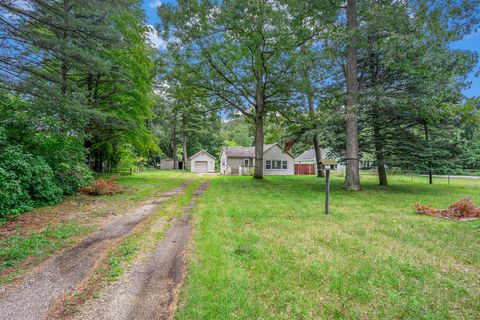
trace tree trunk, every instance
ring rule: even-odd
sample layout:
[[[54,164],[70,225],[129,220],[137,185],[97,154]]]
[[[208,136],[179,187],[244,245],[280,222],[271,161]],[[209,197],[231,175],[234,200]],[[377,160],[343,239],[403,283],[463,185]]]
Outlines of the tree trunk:
[[[178,166],[177,159],[177,152],[176,135],[176,124],[175,122],[173,126],[172,139],[172,144],[173,156],[172,154],[174,168],[172,169],[177,170]]]
[[[152,164],[154,169],[157,169],[157,164],[156,159],[154,154],[152,157]]]
[[[263,81],[263,73],[261,69],[260,69],[255,72],[256,80],[256,90],[255,97],[256,101],[255,110],[255,158],[254,179],[263,179],[263,161],[264,139],[264,110],[265,98],[264,91],[265,89]]]
[[[61,69],[61,80],[62,78],[61,87],[61,91],[62,95],[66,95],[67,93],[67,83],[68,77],[67,79],[68,70],[66,65],[64,64],[62,64]]]
[[[187,169],[186,166],[188,160],[187,145],[187,137],[184,131],[183,133],[183,142],[182,140],[183,146],[183,169]]]
[[[357,117],[358,99],[357,63],[357,44],[355,32],[357,31],[357,13],[356,0],[347,0],[347,30],[350,36],[350,41],[348,47],[346,78],[347,95],[346,108],[346,174],[344,188],[347,190],[352,190],[356,191],[360,189],[359,156],[358,137],[358,121]]]
[[[376,100],[373,106],[372,118],[373,120],[373,134],[375,150],[375,155],[377,163],[377,167],[379,180],[379,185],[386,186],[388,185],[387,173],[385,167],[385,159],[383,150],[383,146],[381,136],[381,129],[379,121],[378,116],[381,111],[378,106],[378,101]]]
[[[323,171],[323,167],[319,142],[317,134],[314,134],[313,139],[313,145],[315,154],[317,171],[317,177],[322,177],[324,176]],[[307,80],[309,83],[309,88],[307,91],[307,96],[309,111],[312,118],[315,114],[315,110],[313,98],[313,94],[312,94],[310,86],[310,81],[308,78]],[[306,77],[307,75],[308,77],[308,71],[307,73]]]
[[[96,153],[95,151],[94,169],[94,171],[99,172],[97,173],[102,173],[103,171],[103,152],[101,151],[97,151]]]
[[[264,138],[264,120],[263,115],[257,113],[255,120],[255,130],[256,128],[255,137],[255,158],[254,179],[263,179],[263,160]]]
[[[432,164],[430,152],[428,152],[429,156],[428,154],[429,160],[428,158],[428,163],[429,173],[428,171],[429,179],[429,184],[433,184],[433,181]],[[426,122],[424,123],[424,127],[425,139],[427,144],[427,148],[429,148],[429,140],[428,127]]]
[[[313,138],[313,143],[315,154],[316,161],[317,167],[317,177],[324,177],[324,172],[323,167],[321,150],[319,145],[318,136],[315,134]]]
[[[379,135],[380,133],[377,127],[374,126],[374,131],[375,149],[377,164],[378,173],[379,181],[379,185],[386,186],[388,185],[387,172],[386,172],[384,156],[383,152],[383,148],[379,140]]]

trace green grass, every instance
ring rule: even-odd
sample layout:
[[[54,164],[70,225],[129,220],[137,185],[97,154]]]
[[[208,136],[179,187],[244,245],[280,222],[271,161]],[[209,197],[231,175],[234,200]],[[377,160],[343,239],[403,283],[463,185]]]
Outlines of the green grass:
[[[18,262],[22,261],[31,256],[40,257],[50,254],[70,243],[72,237],[88,233],[92,231],[93,227],[82,226],[76,223],[72,222],[70,223],[64,223],[53,226],[49,226],[44,230],[38,233],[31,234],[30,236],[23,236],[19,234],[14,235],[4,240],[0,241],[0,271],[15,266]]]
[[[324,181],[313,177],[269,177],[263,181],[255,181],[248,177],[220,177],[213,179],[195,212],[196,229],[186,284],[181,295],[181,304],[176,315],[176,319],[478,319],[480,312],[480,221],[459,222],[419,215],[414,212],[413,205],[418,202],[443,208],[468,194],[480,205],[480,182],[468,180],[456,180],[449,186],[438,181],[430,187],[425,177],[392,177],[390,187],[377,187],[375,177],[364,176],[363,190],[359,192],[342,191],[342,178],[332,177],[331,216],[324,216]]]
[[[177,187],[182,183],[198,176],[188,172],[178,171],[155,171],[149,171],[136,174],[129,176],[122,176],[118,177],[118,182],[123,186],[135,192],[126,192],[124,193],[106,197],[112,201],[122,200],[139,201],[154,197],[166,191]]]

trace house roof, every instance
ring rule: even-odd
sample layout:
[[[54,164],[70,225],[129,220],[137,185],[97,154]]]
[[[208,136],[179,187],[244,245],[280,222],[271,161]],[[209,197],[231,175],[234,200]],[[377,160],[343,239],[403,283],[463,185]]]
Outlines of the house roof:
[[[188,158],[188,160],[190,160],[202,154],[204,154],[210,157],[215,160],[216,158],[207,152],[203,150],[200,151]]]
[[[300,155],[296,158],[294,159],[297,161],[316,161],[316,159],[314,149],[309,149],[311,150],[307,150]],[[322,159],[326,159],[329,157],[325,157],[330,153],[330,149],[326,148],[322,148],[321,151]]]
[[[236,146],[232,147],[223,147],[222,152],[226,153],[227,157],[251,157],[251,158],[255,157],[255,147],[249,147]],[[283,150],[279,144],[277,143],[273,143],[275,144],[268,144],[264,145],[264,153],[271,149],[273,147],[277,145]],[[289,152],[285,152],[288,154],[292,156],[293,157]]]

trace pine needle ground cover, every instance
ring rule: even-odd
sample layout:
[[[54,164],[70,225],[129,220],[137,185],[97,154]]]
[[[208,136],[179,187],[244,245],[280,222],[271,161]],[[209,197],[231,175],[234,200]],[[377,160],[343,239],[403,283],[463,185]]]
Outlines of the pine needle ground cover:
[[[255,181],[248,177],[219,177],[212,180],[209,189],[200,201],[195,217],[196,227],[187,279],[181,294],[181,303],[176,315],[176,319],[477,319],[480,311],[480,221],[460,222],[416,214],[414,203],[428,204],[436,208],[446,208],[456,200],[469,196],[476,203],[480,203],[480,181],[456,180],[449,185],[439,182],[431,186],[422,178],[393,177],[389,187],[378,187],[375,177],[363,177],[363,190],[359,192],[342,191],[342,178],[334,177],[332,182],[331,215],[327,217],[323,214],[324,198],[324,181],[313,177],[269,177],[263,181]]]

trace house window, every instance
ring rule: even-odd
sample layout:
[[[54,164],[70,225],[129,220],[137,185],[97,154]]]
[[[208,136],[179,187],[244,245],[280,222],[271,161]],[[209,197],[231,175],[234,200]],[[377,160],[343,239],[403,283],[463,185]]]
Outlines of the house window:
[[[272,167],[274,170],[278,170],[281,169],[281,161],[279,160],[273,160],[272,163],[273,163]]]
[[[282,170],[287,170],[288,168],[288,161],[276,160],[267,160],[266,162],[265,169]]]
[[[249,166],[249,159],[244,159],[244,166],[247,167]]]
[[[272,168],[271,164],[271,160],[267,160],[265,163],[265,169],[271,170],[270,169]]]

